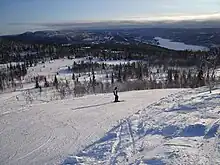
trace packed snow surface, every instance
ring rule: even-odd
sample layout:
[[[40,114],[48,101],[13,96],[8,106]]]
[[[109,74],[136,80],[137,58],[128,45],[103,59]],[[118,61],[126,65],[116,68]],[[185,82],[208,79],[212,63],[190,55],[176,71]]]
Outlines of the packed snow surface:
[[[114,165],[179,165],[220,165],[220,143],[219,139],[220,135],[220,88],[215,88],[210,95],[208,88],[205,87],[197,89],[177,89],[155,90],[126,92],[120,93],[120,99],[124,101],[117,103],[113,103],[112,94],[89,95],[84,97],[53,101],[49,102],[40,97],[36,97],[32,104],[27,104],[23,99],[22,91],[11,93],[2,94],[0,98],[0,160],[1,164],[28,164],[38,164],[89,165],[93,164],[104,165],[109,164]]]
[[[145,108],[151,104],[169,95],[183,90],[171,89],[169,90],[160,90],[138,91],[120,93],[120,99],[125,101],[117,103],[113,103],[113,94],[103,94],[86,96],[79,98],[74,98],[66,100],[48,101],[44,101],[45,97],[35,94],[33,103],[29,104],[24,100],[24,91],[19,91],[12,93],[0,94],[0,164],[23,165],[35,164],[39,165],[46,164],[58,164],[62,163],[67,164],[68,159],[73,164],[73,158],[75,162],[75,157],[69,157],[69,155],[77,155],[81,151],[91,144],[98,145],[106,143],[107,149],[115,139],[113,146],[115,146],[110,155],[106,155],[106,159],[100,161],[104,164],[109,161],[108,156],[112,155],[111,161],[117,160],[117,152],[121,151],[120,147],[121,141],[118,139],[123,138],[121,135],[125,130],[124,126],[120,127],[120,134],[117,129],[118,122]],[[102,147],[97,151],[98,148],[94,148],[94,156],[99,156],[96,158],[90,158],[89,154],[82,156],[86,164],[94,164],[95,161],[99,162],[101,158],[97,152],[101,152],[108,154]],[[110,135],[105,133],[112,129],[117,132]],[[87,151],[93,153],[93,146],[90,146]]]
[[[155,37],[156,41],[157,39],[159,43],[159,46],[170,49],[177,50],[185,50],[200,51],[207,51],[208,49],[208,48],[201,46],[194,45],[190,45],[180,42],[172,42],[171,40],[162,38],[160,37]]]
[[[177,94],[173,94],[137,112],[131,116],[122,120],[101,138],[74,156],[69,156],[64,160],[63,165],[72,164],[98,164],[145,165],[220,165],[220,140],[219,142],[220,132],[219,130],[220,122],[219,116],[220,112],[220,89],[215,89],[211,95],[208,89],[205,88],[201,88],[196,90],[183,91]]]

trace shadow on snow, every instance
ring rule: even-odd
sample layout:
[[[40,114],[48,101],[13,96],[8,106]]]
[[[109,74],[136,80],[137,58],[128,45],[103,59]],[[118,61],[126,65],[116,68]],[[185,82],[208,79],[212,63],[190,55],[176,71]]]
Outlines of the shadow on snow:
[[[98,107],[110,104],[112,104],[112,102],[110,102],[106,103],[98,104],[85,106],[74,108],[71,109],[73,110],[78,110],[90,108]]]

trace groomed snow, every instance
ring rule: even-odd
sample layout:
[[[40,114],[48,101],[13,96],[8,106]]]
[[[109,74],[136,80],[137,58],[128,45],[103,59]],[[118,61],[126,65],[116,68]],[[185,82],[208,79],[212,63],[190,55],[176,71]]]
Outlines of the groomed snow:
[[[64,160],[63,165],[87,164],[85,165],[96,164],[101,165],[105,164],[126,165],[220,165],[220,150],[219,146],[220,130],[220,91],[218,87],[210,94],[208,88],[201,88],[196,90],[187,90],[160,100],[160,101],[137,112],[131,116],[120,121],[118,125],[114,127],[108,132],[103,137],[74,156],[69,156]]]
[[[53,101],[48,103],[42,102],[34,103],[30,105],[26,104],[26,102],[19,99],[22,94],[22,91],[10,94],[0,95],[0,160],[1,164],[22,165],[37,164],[35,165],[50,164],[59,164],[62,162],[71,154],[75,155],[89,145],[92,144],[102,137],[112,128],[117,125],[119,120],[123,119],[143,109],[162,98],[183,90],[172,89],[168,90],[160,90],[138,91],[120,93],[120,98],[125,102],[116,103],[112,103],[113,98],[112,94],[105,94],[86,96],[84,97],[58,101]]]

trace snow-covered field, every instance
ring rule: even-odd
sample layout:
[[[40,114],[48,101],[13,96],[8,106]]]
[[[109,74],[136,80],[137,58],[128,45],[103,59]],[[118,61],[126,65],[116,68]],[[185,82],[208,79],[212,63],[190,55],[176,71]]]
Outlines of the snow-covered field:
[[[0,164],[18,164],[22,165],[37,164],[58,164],[64,162],[69,155],[78,153],[89,145],[94,143],[106,134],[110,129],[118,124],[118,121],[128,117],[136,112],[145,108],[154,102],[158,101],[161,98],[180,91],[174,89],[172,90],[160,90],[138,91],[120,93],[120,98],[125,102],[116,103],[112,103],[113,98],[112,94],[107,94],[93,95],[65,100],[46,102],[40,100],[40,98],[34,98],[39,100],[35,101],[31,104],[29,104],[23,99],[23,91],[19,91],[12,93],[4,94],[0,95]]]
[[[208,49],[208,48],[201,46],[193,45],[189,45],[179,42],[172,42],[171,40],[162,38],[160,37],[155,37],[156,41],[157,39],[159,43],[159,46],[164,47],[169,49],[178,50],[185,50],[200,51],[207,51]]]
[[[41,64],[37,64],[37,66],[32,67],[28,69],[28,74],[27,72],[26,78],[31,77],[37,76],[38,75],[42,75],[46,76],[51,75],[55,75],[59,70],[61,68],[69,66],[72,66],[74,61],[77,62],[83,60],[82,58],[77,58],[79,59],[71,59],[73,60],[67,59],[61,59],[49,61],[45,61],[47,62]]]
[[[66,79],[64,78],[71,79],[72,77],[72,71],[67,68],[69,67],[71,68],[74,62],[79,63],[80,63],[83,61],[84,63],[89,62],[90,62],[89,59],[85,58],[77,58],[75,59],[59,59],[50,61],[46,61],[45,63],[38,64],[28,69],[28,72],[26,76],[25,77],[25,82],[30,82],[30,80],[39,75],[42,76],[47,76],[48,79],[53,79],[55,74],[59,73],[59,75],[60,77]],[[93,59],[91,62],[102,64],[110,65],[114,65],[125,64],[129,62],[132,63],[137,61],[132,60],[134,61],[116,60],[118,61],[113,60],[109,61],[102,61],[99,59]],[[98,78],[101,82],[106,75],[104,72],[103,74],[99,74],[95,76]],[[79,79],[79,81],[85,81],[83,80],[89,81],[89,76],[84,76]]]

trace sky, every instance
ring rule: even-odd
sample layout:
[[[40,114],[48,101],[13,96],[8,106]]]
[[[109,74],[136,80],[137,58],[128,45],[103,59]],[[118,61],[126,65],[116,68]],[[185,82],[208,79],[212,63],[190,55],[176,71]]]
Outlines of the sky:
[[[51,25],[63,25],[73,23],[86,23],[108,21],[130,20],[135,21],[164,21],[183,20],[212,19],[220,19],[220,0],[0,0],[0,35],[13,34],[21,33],[27,31],[32,31],[55,28],[56,27]]]

